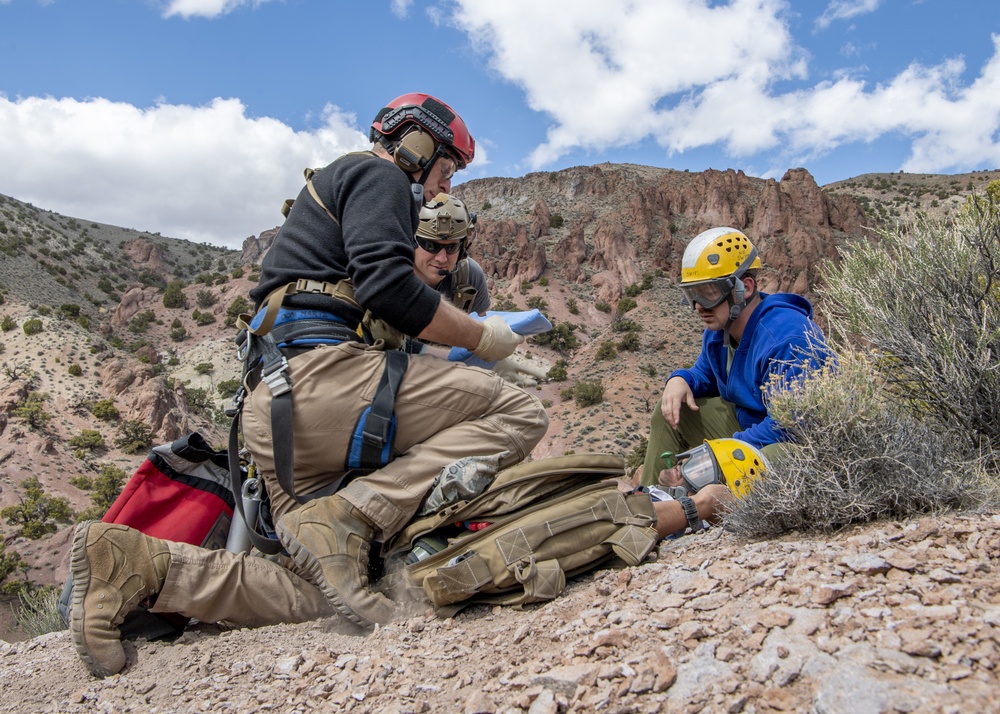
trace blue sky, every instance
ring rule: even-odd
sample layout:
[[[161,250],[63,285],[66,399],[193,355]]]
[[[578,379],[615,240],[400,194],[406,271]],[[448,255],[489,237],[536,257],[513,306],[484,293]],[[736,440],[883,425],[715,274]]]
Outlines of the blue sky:
[[[1000,167],[1000,11],[992,0],[364,0],[0,0],[0,193],[64,214],[229,247],[280,223],[279,204],[300,189],[303,167],[324,165],[346,151],[367,148],[367,129],[376,111],[395,96],[416,90],[435,94],[460,112],[477,140],[477,160],[455,180],[531,173],[606,162],[628,162],[695,171],[734,168],[754,176],[780,178],[787,168],[806,167],[821,185],[869,172],[955,173]]]

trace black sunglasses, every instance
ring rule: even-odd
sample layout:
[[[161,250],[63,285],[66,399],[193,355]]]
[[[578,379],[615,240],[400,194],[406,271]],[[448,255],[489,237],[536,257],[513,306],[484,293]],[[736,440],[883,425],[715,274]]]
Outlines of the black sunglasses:
[[[435,255],[443,249],[447,255],[452,255],[458,252],[461,247],[461,241],[454,243],[440,243],[436,241],[417,236],[415,240],[418,247],[427,252]]]

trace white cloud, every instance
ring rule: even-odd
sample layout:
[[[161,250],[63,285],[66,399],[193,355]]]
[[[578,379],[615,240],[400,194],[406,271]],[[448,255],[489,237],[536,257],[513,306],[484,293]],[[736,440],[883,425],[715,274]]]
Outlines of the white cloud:
[[[832,0],[822,15],[816,20],[816,24],[819,29],[824,29],[835,21],[850,19],[857,16],[874,12],[880,4],[881,0]]]
[[[227,14],[240,7],[246,5],[257,7],[272,0],[168,0],[162,15],[165,19],[176,16],[186,19],[193,17],[215,18]]]
[[[393,15],[401,19],[405,19],[408,15],[409,10],[413,3],[413,0],[392,0],[390,5]]]
[[[729,156],[745,160],[770,151],[768,160],[798,163],[851,143],[873,141],[888,134],[910,137],[914,148],[904,167],[909,170],[940,171],[980,165],[1000,150],[1000,36],[994,36],[995,52],[971,87],[961,87],[962,60],[954,59],[929,67],[914,64],[891,80],[871,88],[864,83],[862,70],[834,72],[831,79],[807,86],[806,50],[795,43],[784,17],[790,6],[783,0],[733,0],[727,4],[711,6],[706,0],[633,0],[626,4],[592,0],[506,0],[502,2],[455,0],[451,22],[464,30],[500,76],[523,89],[528,105],[551,120],[546,139],[528,158],[533,169],[544,168],[573,150],[598,150],[634,144],[652,137],[670,153],[720,144]],[[829,17],[844,18],[875,10],[878,0],[832,2],[825,11]]]
[[[281,223],[280,204],[286,198],[296,196],[302,185],[302,170],[308,166],[321,167],[343,153],[370,147],[364,134],[356,128],[356,118],[329,105],[324,111],[322,126],[313,132],[297,132],[275,119],[248,117],[241,101],[221,98],[199,107],[162,104],[144,109],[103,99],[88,100],[32,98],[10,101],[0,94],[0,164],[6,168],[0,178],[0,192],[67,215],[144,230],[153,226],[164,235],[239,248],[245,238]]]

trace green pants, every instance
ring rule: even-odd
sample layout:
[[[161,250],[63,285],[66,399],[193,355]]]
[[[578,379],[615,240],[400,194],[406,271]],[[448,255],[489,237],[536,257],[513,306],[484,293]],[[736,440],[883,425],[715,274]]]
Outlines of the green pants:
[[[717,397],[695,399],[700,410],[694,411],[685,406],[681,407],[679,426],[676,430],[668,424],[662,414],[660,401],[658,400],[651,416],[650,431],[642,476],[642,485],[657,485],[660,471],[667,467],[661,455],[668,450],[676,455],[699,445],[708,439],[732,438],[735,433],[744,430],[737,419],[734,405]],[[779,443],[764,446],[761,450],[766,459],[773,465],[785,451],[785,447]]]

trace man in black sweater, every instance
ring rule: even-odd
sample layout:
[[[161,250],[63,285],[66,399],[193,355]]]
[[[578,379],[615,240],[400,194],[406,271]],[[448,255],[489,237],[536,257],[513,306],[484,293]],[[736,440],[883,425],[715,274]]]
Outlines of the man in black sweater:
[[[479,457],[502,469],[525,459],[547,430],[548,418],[539,400],[493,373],[425,355],[404,355],[405,372],[390,401],[393,413],[371,460],[373,431],[366,427],[390,361],[381,339],[369,345],[357,338],[365,310],[408,336],[469,349],[486,362],[507,358],[522,341],[499,316],[477,321],[454,306],[414,273],[414,239],[425,194],[449,193],[452,174],[473,160],[475,143],[462,120],[446,103],[424,94],[406,94],[379,111],[370,129],[373,151],[348,154],[310,176],[262,264],[261,282],[251,293],[258,310],[248,329],[256,339],[273,339],[286,363],[275,374],[252,370],[242,416],[244,440],[267,487],[279,539],[295,563],[251,557],[150,538],[124,526],[90,522],[78,529],[72,550],[74,586],[71,631],[78,653],[94,674],[108,676],[126,665],[117,624],[147,596],[159,593],[152,611],[177,612],[203,621],[255,625],[302,621],[336,612],[364,628],[391,620],[396,605],[368,585],[369,548],[397,533],[409,521],[443,469],[462,458]],[[358,455],[368,456],[357,471]]]

